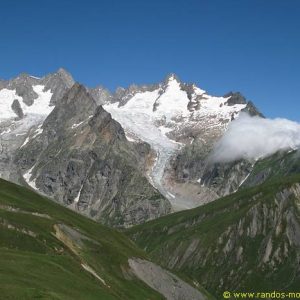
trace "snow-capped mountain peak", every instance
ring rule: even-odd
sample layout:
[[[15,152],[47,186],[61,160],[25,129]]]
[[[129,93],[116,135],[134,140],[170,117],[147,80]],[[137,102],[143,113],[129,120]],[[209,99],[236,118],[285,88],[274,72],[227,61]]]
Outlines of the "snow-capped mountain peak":
[[[170,76],[165,90],[159,89],[159,97],[155,100],[154,105],[154,112],[157,117],[165,117],[166,121],[169,122],[175,118],[182,117],[186,116],[188,113],[188,109],[187,109],[189,101],[187,93],[183,90],[182,90],[180,82],[173,76],[174,75]]]
[[[169,83],[175,81],[179,84],[180,84],[180,80],[178,76],[174,73],[170,73],[166,78],[165,81],[167,85]]]
[[[164,132],[174,130],[178,133],[188,126],[194,124],[207,117],[214,118],[215,125],[228,123],[238,115],[240,111],[246,108],[247,103],[236,103],[236,101],[228,104],[228,100],[233,96],[223,97],[217,97],[207,94],[206,91],[198,87],[194,84],[188,84],[181,82],[175,74],[170,74],[162,83],[154,85],[144,86],[131,86],[127,89],[118,89],[115,95],[106,101],[105,107],[109,110],[112,104],[122,110],[127,110],[136,115],[141,114],[146,118],[150,119],[158,127],[165,126]]]
[[[228,125],[240,112],[246,108],[247,103],[227,103],[231,96],[225,97],[219,97],[211,96],[194,84],[187,84],[180,81],[176,75],[171,74],[161,83],[155,85],[143,86],[132,86],[127,89],[119,90],[111,102],[106,102],[104,109],[111,113],[112,117],[120,123],[124,129],[129,140],[141,140],[147,142],[155,151],[157,155],[156,161],[151,172],[149,174],[150,180],[156,188],[170,200],[174,207],[186,207],[187,203],[180,203],[180,199],[173,196],[164,188],[163,179],[165,169],[170,159],[182,146],[193,142],[195,136],[202,136],[206,138],[210,136],[216,137],[221,135],[226,129]]]

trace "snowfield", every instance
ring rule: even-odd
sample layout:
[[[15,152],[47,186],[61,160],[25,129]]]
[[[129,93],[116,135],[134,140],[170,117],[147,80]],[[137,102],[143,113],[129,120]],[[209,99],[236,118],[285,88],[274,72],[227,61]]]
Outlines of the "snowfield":
[[[23,102],[23,98],[17,95],[15,90],[4,89],[0,90],[0,122],[9,119],[16,118],[17,116],[11,107],[12,103],[16,98],[19,102],[25,116],[31,114],[48,116],[55,106],[50,106],[50,101],[53,93],[49,90],[44,92],[44,85],[36,85],[32,88],[37,94],[39,98],[35,99],[33,104],[29,106]]]

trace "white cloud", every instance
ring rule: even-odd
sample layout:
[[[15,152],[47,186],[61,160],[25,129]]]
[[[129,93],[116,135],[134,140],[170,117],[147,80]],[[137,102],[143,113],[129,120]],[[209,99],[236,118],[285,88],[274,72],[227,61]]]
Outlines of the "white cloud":
[[[250,160],[255,160],[259,158],[266,157],[279,151],[282,150],[296,149],[300,147],[300,124],[286,119],[266,119],[258,117],[251,117],[245,113],[241,113],[239,117],[231,123],[227,131],[221,139],[215,146],[211,158],[215,162],[228,162],[244,158]]]

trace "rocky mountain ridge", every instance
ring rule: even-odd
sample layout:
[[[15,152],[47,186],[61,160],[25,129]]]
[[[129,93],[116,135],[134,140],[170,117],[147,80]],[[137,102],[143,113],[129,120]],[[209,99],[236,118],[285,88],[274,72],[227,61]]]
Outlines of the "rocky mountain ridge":
[[[72,94],[79,86],[65,70],[61,69],[55,73],[39,78],[23,74],[12,80],[2,82],[0,93],[0,105],[6,113],[0,120],[1,149],[0,160],[0,177],[22,184],[27,184],[90,216],[98,218],[102,212],[104,203],[108,204],[104,222],[116,225],[128,225],[142,222],[173,211],[192,208],[233,192],[238,189],[251,170],[251,165],[247,162],[211,166],[207,164],[207,159],[216,142],[220,139],[230,124],[243,110],[255,115],[260,115],[257,109],[239,93],[230,93],[222,97],[211,96],[194,84],[182,83],[173,73],[160,83],[151,85],[132,85],[128,89],[118,88],[114,94],[102,87],[87,89],[77,97],[70,97],[71,101],[62,105],[65,94]],[[127,194],[125,185],[116,186],[107,194],[107,187],[103,186],[105,180],[114,182],[117,175],[111,171],[104,171],[104,179],[95,178],[91,181],[100,187],[91,187],[88,174],[94,170],[88,162],[99,156],[99,150],[110,155],[110,150],[115,141],[123,145],[115,148],[122,149],[121,154],[114,153],[135,169],[140,178],[147,178],[148,182],[143,181],[142,186],[154,186],[142,193],[144,199],[140,204],[134,196]],[[98,116],[109,112],[113,119],[117,121],[122,129],[117,129],[118,125],[113,125],[115,130],[108,132],[92,133],[92,122],[98,108]],[[79,161],[83,168],[82,173],[76,180],[62,170],[57,174],[53,169],[62,166],[68,171],[67,161],[71,160],[76,165]],[[127,173],[127,164],[120,163],[117,169],[123,174]],[[116,203],[112,203],[117,191],[123,195]],[[134,201],[140,213],[128,213],[134,207]],[[103,161],[109,160],[105,153],[100,155]],[[123,129],[125,135],[120,138]],[[70,92],[75,83],[76,88]],[[78,144],[84,150],[79,150]],[[94,141],[91,145],[89,138]],[[160,199],[155,203],[154,198]]]

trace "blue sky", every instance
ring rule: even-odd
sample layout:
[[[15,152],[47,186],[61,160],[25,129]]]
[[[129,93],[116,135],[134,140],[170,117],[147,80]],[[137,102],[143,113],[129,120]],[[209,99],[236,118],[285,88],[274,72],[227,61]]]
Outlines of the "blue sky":
[[[160,81],[169,73],[176,73],[183,81],[194,82],[211,94],[222,95],[230,91],[240,91],[257,106],[267,117],[284,117],[300,122],[300,92],[300,1],[296,0],[186,0],[182,1],[170,0],[138,0],[71,1],[65,0],[39,1],[35,0],[19,1],[14,0],[1,2],[0,17],[1,22],[0,31],[1,42],[0,49],[0,78],[8,79],[22,72],[40,76],[62,67],[71,72],[75,79],[89,86],[103,85],[112,90],[119,86],[127,86],[131,83],[152,83]]]

